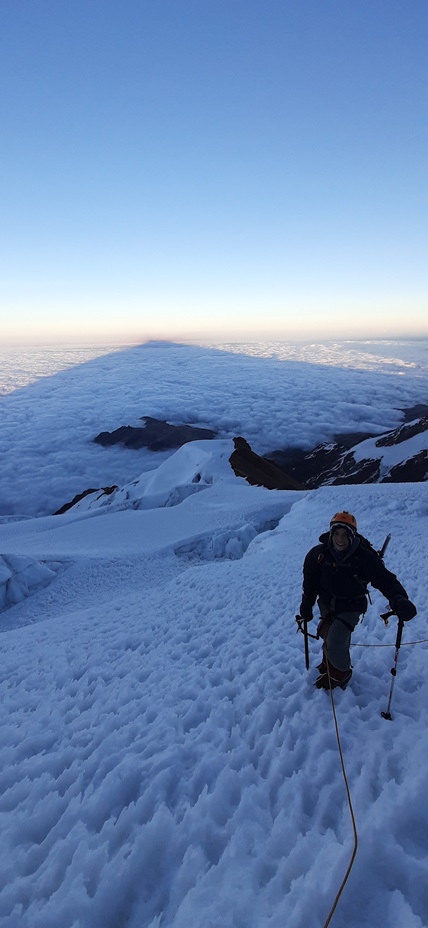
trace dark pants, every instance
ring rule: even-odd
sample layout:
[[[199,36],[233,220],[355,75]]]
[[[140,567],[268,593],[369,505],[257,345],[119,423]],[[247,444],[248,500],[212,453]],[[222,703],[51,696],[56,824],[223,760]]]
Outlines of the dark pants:
[[[348,612],[332,613],[319,601],[321,617],[325,621],[324,625],[329,624],[327,635],[323,635],[325,643],[324,648],[329,663],[335,668],[341,671],[347,671],[351,668],[350,649],[351,634],[358,623],[360,617],[360,613],[354,612]]]

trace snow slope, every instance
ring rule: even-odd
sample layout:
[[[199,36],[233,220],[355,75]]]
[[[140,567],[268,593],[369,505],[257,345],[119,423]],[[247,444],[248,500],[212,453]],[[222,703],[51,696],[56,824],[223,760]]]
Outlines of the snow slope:
[[[377,446],[375,441],[379,440],[375,438],[368,439],[360,443],[351,450],[357,462],[367,459],[374,459],[379,458],[381,462],[380,469],[381,476],[388,472],[398,464],[402,464],[422,452],[428,453],[428,431],[423,431],[407,439],[394,444]],[[410,422],[409,427],[413,424],[418,424],[416,419],[414,423]]]
[[[0,924],[6,928],[252,928],[324,926],[352,853],[353,837],[328,695],[313,688],[319,643],[311,642],[311,671],[305,672],[302,641],[293,621],[300,601],[302,559],[337,509],[346,508],[356,513],[360,531],[379,547],[388,531],[393,533],[386,560],[418,607],[418,616],[405,627],[391,709],[392,723],[380,717],[388,702],[396,627],[385,629],[378,616],[386,603],[375,590],[367,616],[354,634],[354,676],[346,692],[335,691],[336,710],[359,838],[358,855],[331,923],[336,928],[428,927],[427,643],[409,644],[427,637],[426,594],[428,486],[423,484],[328,487],[302,494],[251,487],[222,467],[223,445],[214,443],[211,452],[185,445],[168,468],[133,482],[132,491],[106,506],[71,511],[62,516],[1,523],[0,549],[7,557],[20,555],[57,564],[54,580],[1,613],[2,657],[0,672],[2,762],[0,776]],[[202,489],[193,492],[195,474],[202,471]]]

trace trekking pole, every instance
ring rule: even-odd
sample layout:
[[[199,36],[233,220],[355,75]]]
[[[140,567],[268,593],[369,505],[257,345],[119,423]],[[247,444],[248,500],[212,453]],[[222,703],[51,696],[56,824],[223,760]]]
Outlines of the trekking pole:
[[[295,617],[298,627],[297,631],[301,631],[304,636],[304,646],[305,662],[306,670],[309,670],[310,663],[309,656],[308,634],[307,627],[307,620],[302,619],[301,615],[296,615]]]
[[[390,672],[391,672],[392,677],[390,690],[388,703],[386,711],[382,711],[381,714],[382,718],[389,720],[393,720],[390,712],[390,708],[393,690],[397,669],[398,654],[401,643],[404,622],[399,619],[396,640],[395,644],[394,665]]]
[[[309,670],[310,663],[309,656],[308,635],[307,628],[307,620],[304,620],[304,644],[305,658],[305,662],[306,670]]]

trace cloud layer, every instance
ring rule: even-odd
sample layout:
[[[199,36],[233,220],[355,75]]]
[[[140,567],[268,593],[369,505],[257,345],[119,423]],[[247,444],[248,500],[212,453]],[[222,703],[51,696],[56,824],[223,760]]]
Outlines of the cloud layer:
[[[383,358],[361,349],[351,354],[345,345],[340,365],[340,350],[336,346],[334,365],[331,356],[323,359],[318,346],[306,346],[306,360],[290,360],[276,349],[277,356],[258,357],[219,348],[156,343],[115,351],[36,381],[1,398],[0,451],[3,463],[0,474],[0,514],[42,515],[53,511],[86,488],[126,483],[145,470],[158,466],[162,456],[115,447],[106,449],[93,444],[93,439],[101,430],[112,430],[121,425],[137,425],[140,417],[147,415],[177,423],[195,424],[214,428],[222,438],[243,434],[258,454],[295,446],[309,448],[339,432],[360,431],[379,433],[400,424],[401,409],[426,400],[426,369],[412,363],[408,354],[401,362],[396,343],[390,343],[389,354]]]

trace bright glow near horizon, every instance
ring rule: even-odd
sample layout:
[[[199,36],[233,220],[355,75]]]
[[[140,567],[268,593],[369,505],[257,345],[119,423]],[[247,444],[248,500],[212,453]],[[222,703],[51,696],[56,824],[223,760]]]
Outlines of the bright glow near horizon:
[[[397,0],[345,5],[340,0],[296,5],[287,0],[259,0],[163,2],[100,0],[59,5],[53,0],[37,0],[29,6],[2,4],[0,11],[0,73],[11,92],[0,103],[2,125],[6,140],[2,180],[2,343],[143,341],[147,339],[352,337],[427,334],[425,189],[426,147],[421,128],[426,118],[424,80],[428,18],[423,0],[406,7]]]

